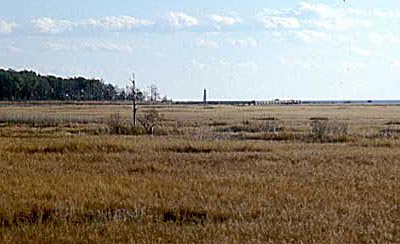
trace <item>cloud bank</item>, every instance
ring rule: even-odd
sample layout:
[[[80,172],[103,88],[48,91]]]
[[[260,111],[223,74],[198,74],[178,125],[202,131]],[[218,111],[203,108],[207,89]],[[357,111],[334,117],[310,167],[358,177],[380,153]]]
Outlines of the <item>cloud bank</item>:
[[[11,34],[17,26],[17,24],[13,22],[8,22],[4,20],[0,20],[0,34]]]
[[[157,18],[141,18],[127,15],[119,16],[110,16],[80,20],[59,19],[48,17],[38,17],[31,20],[30,25],[22,25],[0,19],[0,34],[12,34],[17,27],[29,33],[58,35],[73,32],[85,33],[90,31],[99,32],[145,31],[150,33],[165,32],[183,32],[187,31],[194,32],[209,32],[216,33],[224,31],[237,32],[266,32],[278,40],[297,41],[308,43],[319,41],[330,41],[334,38],[348,34],[353,35],[358,32],[367,33],[378,33],[369,35],[372,42],[383,42],[378,27],[396,26],[400,15],[400,11],[380,9],[357,9],[345,7],[333,7],[326,4],[302,2],[290,9],[267,9],[255,10],[253,16],[241,16],[233,11],[226,14],[212,14],[197,16],[180,11],[171,11]],[[394,42],[400,37],[397,28],[385,28],[388,30],[385,36]],[[244,40],[231,44],[235,46],[258,46],[254,41]],[[208,43],[204,40],[196,46],[211,47],[216,47],[215,43]]]

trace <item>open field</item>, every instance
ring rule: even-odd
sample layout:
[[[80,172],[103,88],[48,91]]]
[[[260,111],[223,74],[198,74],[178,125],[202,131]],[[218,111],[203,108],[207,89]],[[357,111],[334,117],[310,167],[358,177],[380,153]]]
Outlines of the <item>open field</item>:
[[[39,104],[32,106],[13,104],[0,107],[0,243],[400,243],[400,106],[275,106],[245,107],[223,106],[155,106],[164,117],[154,135],[115,135],[108,129],[110,116],[119,112],[122,120],[129,120],[131,109],[130,105],[51,105]],[[312,130],[310,118],[328,121],[333,130],[320,135]],[[140,107],[139,114],[148,111],[150,107]]]

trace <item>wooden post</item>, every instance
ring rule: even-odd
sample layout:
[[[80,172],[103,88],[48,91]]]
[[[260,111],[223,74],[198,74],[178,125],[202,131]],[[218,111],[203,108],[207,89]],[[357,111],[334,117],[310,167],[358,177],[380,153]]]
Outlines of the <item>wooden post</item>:
[[[132,122],[135,127],[136,125],[136,120],[137,106],[136,99],[137,95],[136,92],[136,88],[135,73],[133,73],[132,76],[132,97],[133,102],[132,115]]]

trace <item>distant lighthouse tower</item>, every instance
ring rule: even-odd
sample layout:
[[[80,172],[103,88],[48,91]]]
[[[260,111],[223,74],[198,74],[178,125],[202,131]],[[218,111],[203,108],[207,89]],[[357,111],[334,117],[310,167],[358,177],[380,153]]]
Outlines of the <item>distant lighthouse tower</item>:
[[[207,91],[208,90],[204,89],[203,98],[203,102],[205,106],[207,103]]]

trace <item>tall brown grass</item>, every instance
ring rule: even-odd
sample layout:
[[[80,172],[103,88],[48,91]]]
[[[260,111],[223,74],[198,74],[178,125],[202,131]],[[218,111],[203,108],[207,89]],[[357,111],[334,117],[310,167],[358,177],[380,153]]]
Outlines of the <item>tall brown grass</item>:
[[[310,117],[327,117],[337,119],[337,107],[282,107],[281,113],[273,107],[247,108],[242,114],[229,107],[217,107],[205,110],[200,107],[168,107],[156,108],[166,115],[160,126],[167,131],[177,129],[181,132],[156,136],[140,135],[113,135],[109,133],[91,134],[84,131],[106,128],[106,122],[78,124],[74,127],[59,124],[41,128],[17,124],[0,126],[0,243],[398,243],[400,239],[400,143],[396,138],[379,136],[386,122],[395,119],[390,109],[377,122],[365,117],[370,107],[357,107],[360,111],[354,114],[354,107],[347,107],[354,115],[347,120],[351,127],[352,142],[330,143],[298,139],[310,135]],[[277,116],[283,131],[232,132],[219,129],[235,126],[262,126],[266,114]],[[109,118],[112,113],[102,107],[83,107],[94,118]],[[121,121],[129,119],[129,106],[112,109],[120,114]],[[286,140],[254,140],[261,136],[287,136]],[[374,129],[375,137],[363,136],[366,128]],[[74,107],[66,107],[73,117],[83,111],[69,111]],[[47,109],[34,107],[44,116]],[[234,138],[243,132],[249,137]],[[313,113],[302,111],[309,108]]]

